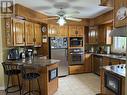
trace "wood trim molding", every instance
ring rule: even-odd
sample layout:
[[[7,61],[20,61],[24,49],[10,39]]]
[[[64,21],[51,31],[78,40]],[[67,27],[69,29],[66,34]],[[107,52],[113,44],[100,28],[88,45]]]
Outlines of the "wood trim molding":
[[[46,21],[47,17],[45,14],[43,14],[38,12],[26,7],[19,4],[15,4],[15,15],[18,16],[24,17],[25,19],[29,21],[33,21],[41,23],[47,23],[47,19]]]

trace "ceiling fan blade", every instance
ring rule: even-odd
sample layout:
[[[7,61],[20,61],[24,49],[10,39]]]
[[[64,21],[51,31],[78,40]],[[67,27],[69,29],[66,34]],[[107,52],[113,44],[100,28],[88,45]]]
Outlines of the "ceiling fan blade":
[[[66,17],[66,20],[77,21],[78,22],[82,21],[82,19],[70,17]]]
[[[46,19],[43,20],[55,20],[59,18],[57,17],[49,17]]]

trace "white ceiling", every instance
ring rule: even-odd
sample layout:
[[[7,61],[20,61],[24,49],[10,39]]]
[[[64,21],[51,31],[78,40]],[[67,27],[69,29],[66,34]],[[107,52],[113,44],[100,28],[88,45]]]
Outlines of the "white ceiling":
[[[67,14],[73,13],[75,15],[73,15],[74,17],[83,18],[92,18],[97,16],[110,10],[112,9],[110,8],[99,6],[100,2],[100,0],[15,0],[17,4],[18,3],[22,5],[37,11],[45,14],[49,16],[55,16],[58,11],[60,11],[60,8],[64,8],[63,9],[66,13]]]

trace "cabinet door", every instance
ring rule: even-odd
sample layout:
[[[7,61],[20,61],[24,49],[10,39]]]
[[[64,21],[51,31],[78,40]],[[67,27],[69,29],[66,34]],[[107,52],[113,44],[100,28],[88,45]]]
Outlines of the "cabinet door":
[[[97,42],[97,38],[98,34],[96,29],[90,29],[89,32],[89,43],[92,44],[96,44]]]
[[[59,36],[64,37],[68,37],[68,26],[60,26],[59,29],[59,33],[60,31]]]
[[[10,18],[5,18],[5,25],[6,39],[6,45],[9,46],[13,46],[13,38],[12,25],[12,19]]]
[[[49,25],[49,35],[50,37],[54,37],[59,36],[60,32],[59,31],[59,26],[57,25]]]
[[[14,19],[13,22],[13,27],[14,41],[14,46],[24,46],[25,44],[24,31],[24,22],[25,21],[21,20]]]
[[[108,57],[103,57],[103,66],[111,65],[110,64],[110,58]]]
[[[77,32],[78,32],[77,36],[79,37],[83,37],[84,35],[84,26],[77,26]]]
[[[35,43],[34,43],[36,47],[40,47],[42,45],[41,38],[42,37],[41,28],[39,24],[34,24],[34,28],[35,38]]]
[[[101,44],[105,44],[106,40],[106,35],[105,37],[106,33],[106,27],[104,25],[100,25],[98,29],[98,40],[99,38],[98,43]]]
[[[116,59],[111,59],[111,63],[112,65],[116,65],[120,63],[120,60]]]
[[[77,30],[76,26],[69,26],[69,37],[76,37],[76,34]]]
[[[84,65],[85,63],[85,72],[91,72],[92,70],[92,66],[91,61],[92,57],[91,56],[93,55],[89,54],[85,54]]]
[[[29,46],[34,45],[34,30],[33,23],[25,21],[25,37],[26,45]]]

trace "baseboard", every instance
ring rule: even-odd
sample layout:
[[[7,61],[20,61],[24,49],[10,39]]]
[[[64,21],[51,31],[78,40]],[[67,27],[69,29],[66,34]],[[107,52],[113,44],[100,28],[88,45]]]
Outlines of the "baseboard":
[[[0,90],[5,90],[5,87],[4,86],[0,86]]]

